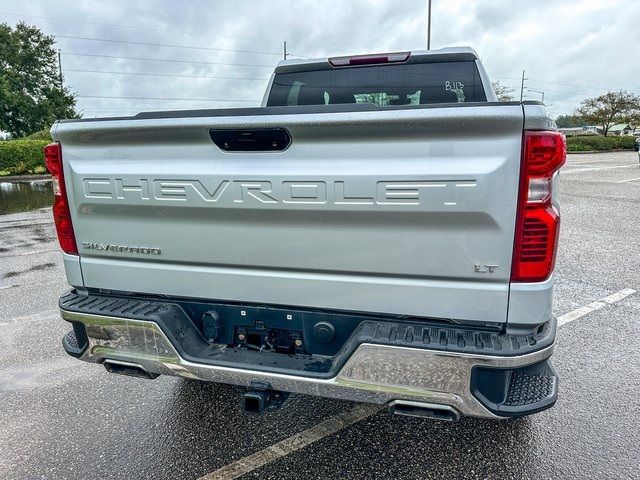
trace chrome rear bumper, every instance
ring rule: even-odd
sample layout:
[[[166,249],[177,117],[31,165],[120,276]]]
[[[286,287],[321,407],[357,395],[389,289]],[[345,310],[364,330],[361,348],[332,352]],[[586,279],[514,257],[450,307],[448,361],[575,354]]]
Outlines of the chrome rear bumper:
[[[89,346],[77,357],[87,362],[98,363],[111,360],[139,366],[151,375],[161,374],[177,376],[249,387],[255,381],[266,382],[275,390],[386,405],[396,401],[422,402],[452,408],[464,415],[489,418],[504,418],[491,412],[471,393],[472,370],[477,367],[511,369],[539,363],[551,356],[554,344],[537,351],[517,356],[497,356],[452,352],[362,343],[333,378],[323,379],[195,363],[182,358],[164,333],[155,322],[60,310],[64,320],[84,324]]]

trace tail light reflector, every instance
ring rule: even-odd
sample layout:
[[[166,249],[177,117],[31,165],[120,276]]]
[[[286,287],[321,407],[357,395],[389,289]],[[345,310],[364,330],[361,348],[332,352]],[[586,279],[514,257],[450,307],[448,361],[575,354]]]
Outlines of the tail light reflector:
[[[556,256],[560,217],[557,209],[552,202],[552,179],[554,174],[566,161],[566,141],[564,135],[558,132],[536,131],[526,131],[524,137],[523,154],[521,168],[519,197],[518,201],[511,280],[515,282],[536,282],[545,280],[552,274]]]
[[[73,228],[65,185],[62,161],[61,147],[58,141],[45,146],[44,151],[46,166],[52,176],[54,196],[53,215],[60,246],[65,253],[70,254],[78,255],[78,251]]]

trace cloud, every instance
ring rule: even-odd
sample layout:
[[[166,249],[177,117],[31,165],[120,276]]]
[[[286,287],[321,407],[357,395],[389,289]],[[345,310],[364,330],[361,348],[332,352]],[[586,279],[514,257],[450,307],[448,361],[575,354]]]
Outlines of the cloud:
[[[17,4],[12,0],[0,0],[0,20],[12,24],[21,18],[51,34],[199,47],[194,49],[93,41],[58,37],[67,85],[80,95],[78,106],[89,116],[130,114],[146,110],[198,108],[250,105],[261,98],[271,70],[282,57],[282,42],[286,39],[289,52],[294,56],[315,57],[425,48],[427,2],[414,0],[335,1],[285,0],[258,1],[109,1],[41,0]],[[640,64],[637,60],[637,30],[640,23],[640,2],[580,0],[568,3],[555,0],[540,0],[535,2],[507,1],[433,0],[432,48],[467,44],[478,51],[491,77],[519,91],[521,71],[526,70],[528,88],[545,91],[545,99],[554,114],[570,113],[582,99],[613,89],[626,89],[640,94]],[[84,96],[184,98],[201,100],[163,100],[88,98]],[[74,55],[81,54],[162,59],[175,62]],[[540,98],[538,93],[525,91],[525,98]]]

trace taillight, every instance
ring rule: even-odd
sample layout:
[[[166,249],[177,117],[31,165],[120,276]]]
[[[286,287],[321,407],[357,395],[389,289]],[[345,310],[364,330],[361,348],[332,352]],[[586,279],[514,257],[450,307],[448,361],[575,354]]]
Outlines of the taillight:
[[[78,255],[78,251],[75,239],[65,185],[60,144],[56,142],[47,145],[44,149],[45,160],[46,166],[52,176],[54,196],[53,215],[60,246],[65,253],[70,254]]]
[[[551,274],[554,268],[560,220],[559,212],[552,202],[552,181],[554,173],[563,165],[566,159],[566,141],[564,135],[558,132],[536,131],[527,131],[524,135],[523,153],[520,178],[520,187],[517,211],[511,281],[517,282],[536,282],[546,280]]]
[[[338,67],[360,65],[366,65],[386,63],[398,63],[407,61],[412,53],[408,52],[397,52],[399,53],[376,54],[353,56],[337,57],[329,58],[328,61],[334,67]]]

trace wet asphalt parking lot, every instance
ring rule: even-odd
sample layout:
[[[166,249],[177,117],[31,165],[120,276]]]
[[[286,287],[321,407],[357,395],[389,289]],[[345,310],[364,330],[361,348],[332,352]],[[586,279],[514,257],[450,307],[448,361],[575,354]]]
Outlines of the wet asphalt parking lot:
[[[496,422],[468,418],[452,424],[390,415],[384,411],[360,410],[359,422],[348,418],[356,404],[298,395],[289,397],[282,409],[257,417],[243,414],[236,388],[162,376],[153,381],[110,375],[100,366],[81,363],[65,354],[59,340],[70,327],[57,316],[57,298],[67,287],[48,208],[0,216],[0,479],[63,478],[236,478],[285,478],[515,478],[640,478],[640,293],[628,293],[640,289],[640,166],[634,152],[615,153],[570,155],[561,175],[562,231],[556,271],[555,312],[559,317],[591,304],[599,307],[579,310],[585,314],[559,327],[553,363],[560,377],[560,395],[555,408],[518,421]],[[591,303],[624,290],[627,296],[613,302]],[[277,448],[267,448],[284,440]]]

